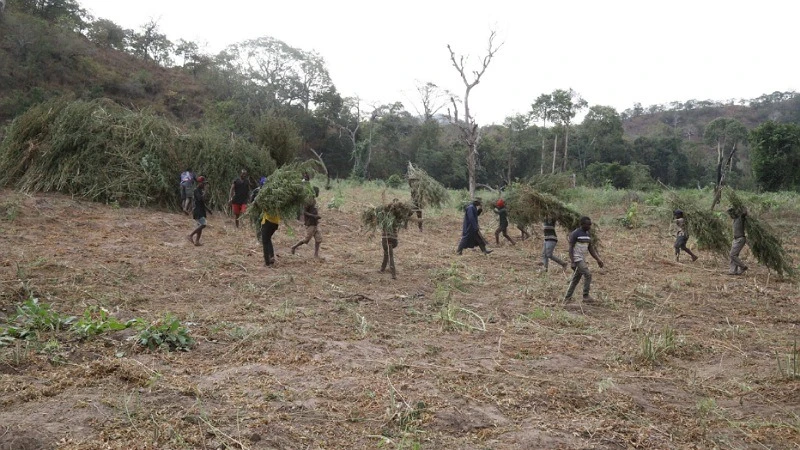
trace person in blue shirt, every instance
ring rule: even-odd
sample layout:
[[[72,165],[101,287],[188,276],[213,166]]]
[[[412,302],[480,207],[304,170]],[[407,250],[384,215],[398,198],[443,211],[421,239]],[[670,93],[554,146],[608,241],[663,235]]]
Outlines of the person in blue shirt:
[[[590,217],[585,216],[580,218],[580,226],[571,233],[569,237],[569,255],[572,269],[574,270],[567,292],[564,298],[565,303],[572,301],[572,297],[575,289],[582,278],[584,279],[583,292],[583,302],[588,303],[594,302],[594,300],[590,295],[590,288],[592,276],[587,263],[588,256],[591,255],[597,262],[601,269],[604,265],[593,245],[590,232],[592,224]]]
[[[482,211],[482,204],[481,199],[477,198],[466,207],[462,228],[462,236],[456,253],[460,256],[465,248],[470,248],[479,247],[484,254],[489,254],[493,250],[487,250],[485,240],[481,234],[478,222],[478,217]]]

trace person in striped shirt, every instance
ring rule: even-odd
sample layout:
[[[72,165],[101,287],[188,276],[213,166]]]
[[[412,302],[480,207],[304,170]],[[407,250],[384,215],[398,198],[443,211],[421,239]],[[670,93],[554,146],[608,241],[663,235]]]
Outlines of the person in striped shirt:
[[[544,220],[543,225],[543,233],[544,237],[542,258],[543,268],[545,272],[548,270],[549,260],[553,261],[561,266],[564,271],[567,267],[567,263],[557,257],[553,253],[558,241],[555,226],[557,222],[553,219],[549,218]]]
[[[570,302],[575,289],[582,278],[584,279],[583,292],[583,302],[588,303],[594,302],[594,300],[590,295],[590,288],[592,276],[587,263],[588,256],[591,255],[597,262],[601,269],[604,265],[593,245],[590,232],[593,221],[588,217],[584,216],[579,219],[580,226],[569,235],[569,254],[572,268],[574,271],[564,301],[566,303]]]

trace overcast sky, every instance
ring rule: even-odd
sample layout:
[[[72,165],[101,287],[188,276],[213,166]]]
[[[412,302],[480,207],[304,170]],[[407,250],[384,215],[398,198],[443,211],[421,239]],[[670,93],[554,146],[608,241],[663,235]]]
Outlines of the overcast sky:
[[[331,1],[305,0],[231,0],[214,2],[203,0],[78,0],[95,17],[109,19],[126,28],[137,29],[152,18],[158,21],[161,29],[174,43],[181,38],[207,45],[206,52],[215,53],[230,44],[262,36],[272,36],[300,49],[318,51],[326,60],[332,79],[343,96],[359,96],[368,104],[402,101],[413,114],[416,100],[415,82],[432,82],[463,96],[464,85],[449,60],[448,44],[478,69],[479,59],[485,54],[490,30],[496,30],[503,45],[469,99],[478,124],[500,123],[509,115],[528,111],[533,100],[540,94],[571,87],[592,105],[609,105],[621,111],[640,101],[645,106],[677,100],[751,98],[767,93],[799,89],[800,61],[794,47],[800,2],[767,0],[754,2],[703,0],[662,2],[609,0],[535,1],[406,0],[402,2],[346,0]]]

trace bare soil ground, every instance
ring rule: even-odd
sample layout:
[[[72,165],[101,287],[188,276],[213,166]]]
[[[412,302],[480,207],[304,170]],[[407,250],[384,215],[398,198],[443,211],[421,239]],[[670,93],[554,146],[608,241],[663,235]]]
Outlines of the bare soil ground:
[[[461,258],[454,254],[462,219],[455,209],[428,216],[422,234],[413,226],[401,233],[397,254],[398,280],[377,272],[381,258],[380,240],[359,233],[359,212],[365,201],[379,201],[373,193],[353,190],[339,210],[324,209],[331,192],[322,193],[323,260],[314,260],[310,245],[288,254],[303,229],[295,220],[282,224],[275,238],[279,254],[275,268],[264,268],[260,246],[251,227],[237,229],[225,214],[211,216],[200,248],[186,240],[194,221],[180,213],[92,204],[57,195],[30,196],[0,191],[0,325],[30,293],[64,313],[79,316],[88,305],[105,306],[119,319],[157,319],[172,311],[190,330],[197,343],[189,352],[148,351],[135,346],[129,329],[83,341],[64,331],[0,347],[0,449],[62,448],[66,449],[243,448],[257,449],[426,448],[524,449],[533,448],[800,448],[800,378],[792,377],[791,356],[800,331],[799,286],[776,280],[745,251],[751,270],[743,277],[726,276],[727,262],[704,252],[696,263],[674,263],[671,238],[661,225],[625,231],[609,219],[620,211],[594,212],[602,227],[604,270],[592,262],[594,305],[561,305],[568,278],[559,270],[538,274],[541,239],[497,247],[489,257],[468,250]],[[489,212],[481,217],[488,232],[494,220]],[[557,252],[566,254],[564,231]]]

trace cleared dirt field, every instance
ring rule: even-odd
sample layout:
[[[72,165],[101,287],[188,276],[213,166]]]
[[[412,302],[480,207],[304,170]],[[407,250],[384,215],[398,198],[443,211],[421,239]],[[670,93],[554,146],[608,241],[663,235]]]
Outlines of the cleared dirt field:
[[[455,209],[433,212],[421,234],[414,226],[402,232],[396,253],[398,280],[377,272],[381,258],[380,240],[359,233],[359,213],[367,201],[380,202],[379,191],[348,190],[339,210],[324,208],[334,191],[323,191],[320,199],[324,239],[321,261],[313,259],[310,245],[288,254],[303,229],[294,219],[282,224],[276,236],[278,258],[275,268],[266,268],[252,228],[237,229],[222,212],[211,217],[200,248],[186,240],[194,221],[180,213],[92,204],[57,195],[30,196],[0,191],[0,327],[30,294],[65,314],[81,315],[88,306],[101,305],[122,321],[138,317],[152,321],[174,312],[198,343],[188,352],[150,351],[134,345],[130,329],[81,340],[68,331],[40,333],[36,340],[18,340],[0,348],[0,449],[64,448],[69,449],[206,449],[229,448],[271,449],[418,448],[428,449],[639,448],[800,448],[800,365],[795,344],[800,336],[799,286],[776,280],[745,251],[751,270],[743,277],[726,276],[727,262],[702,251],[698,262],[674,263],[667,227],[656,224],[629,231],[613,224],[626,205],[610,211],[589,211],[602,228],[604,270],[592,262],[594,306],[563,306],[560,302],[569,279],[560,270],[539,274],[540,236],[514,246],[499,246],[489,257],[468,250],[461,258],[454,254],[462,219]],[[496,221],[488,211],[481,218],[488,232]],[[566,235],[561,229],[558,253],[566,256]],[[797,251],[797,238],[787,244]]]

